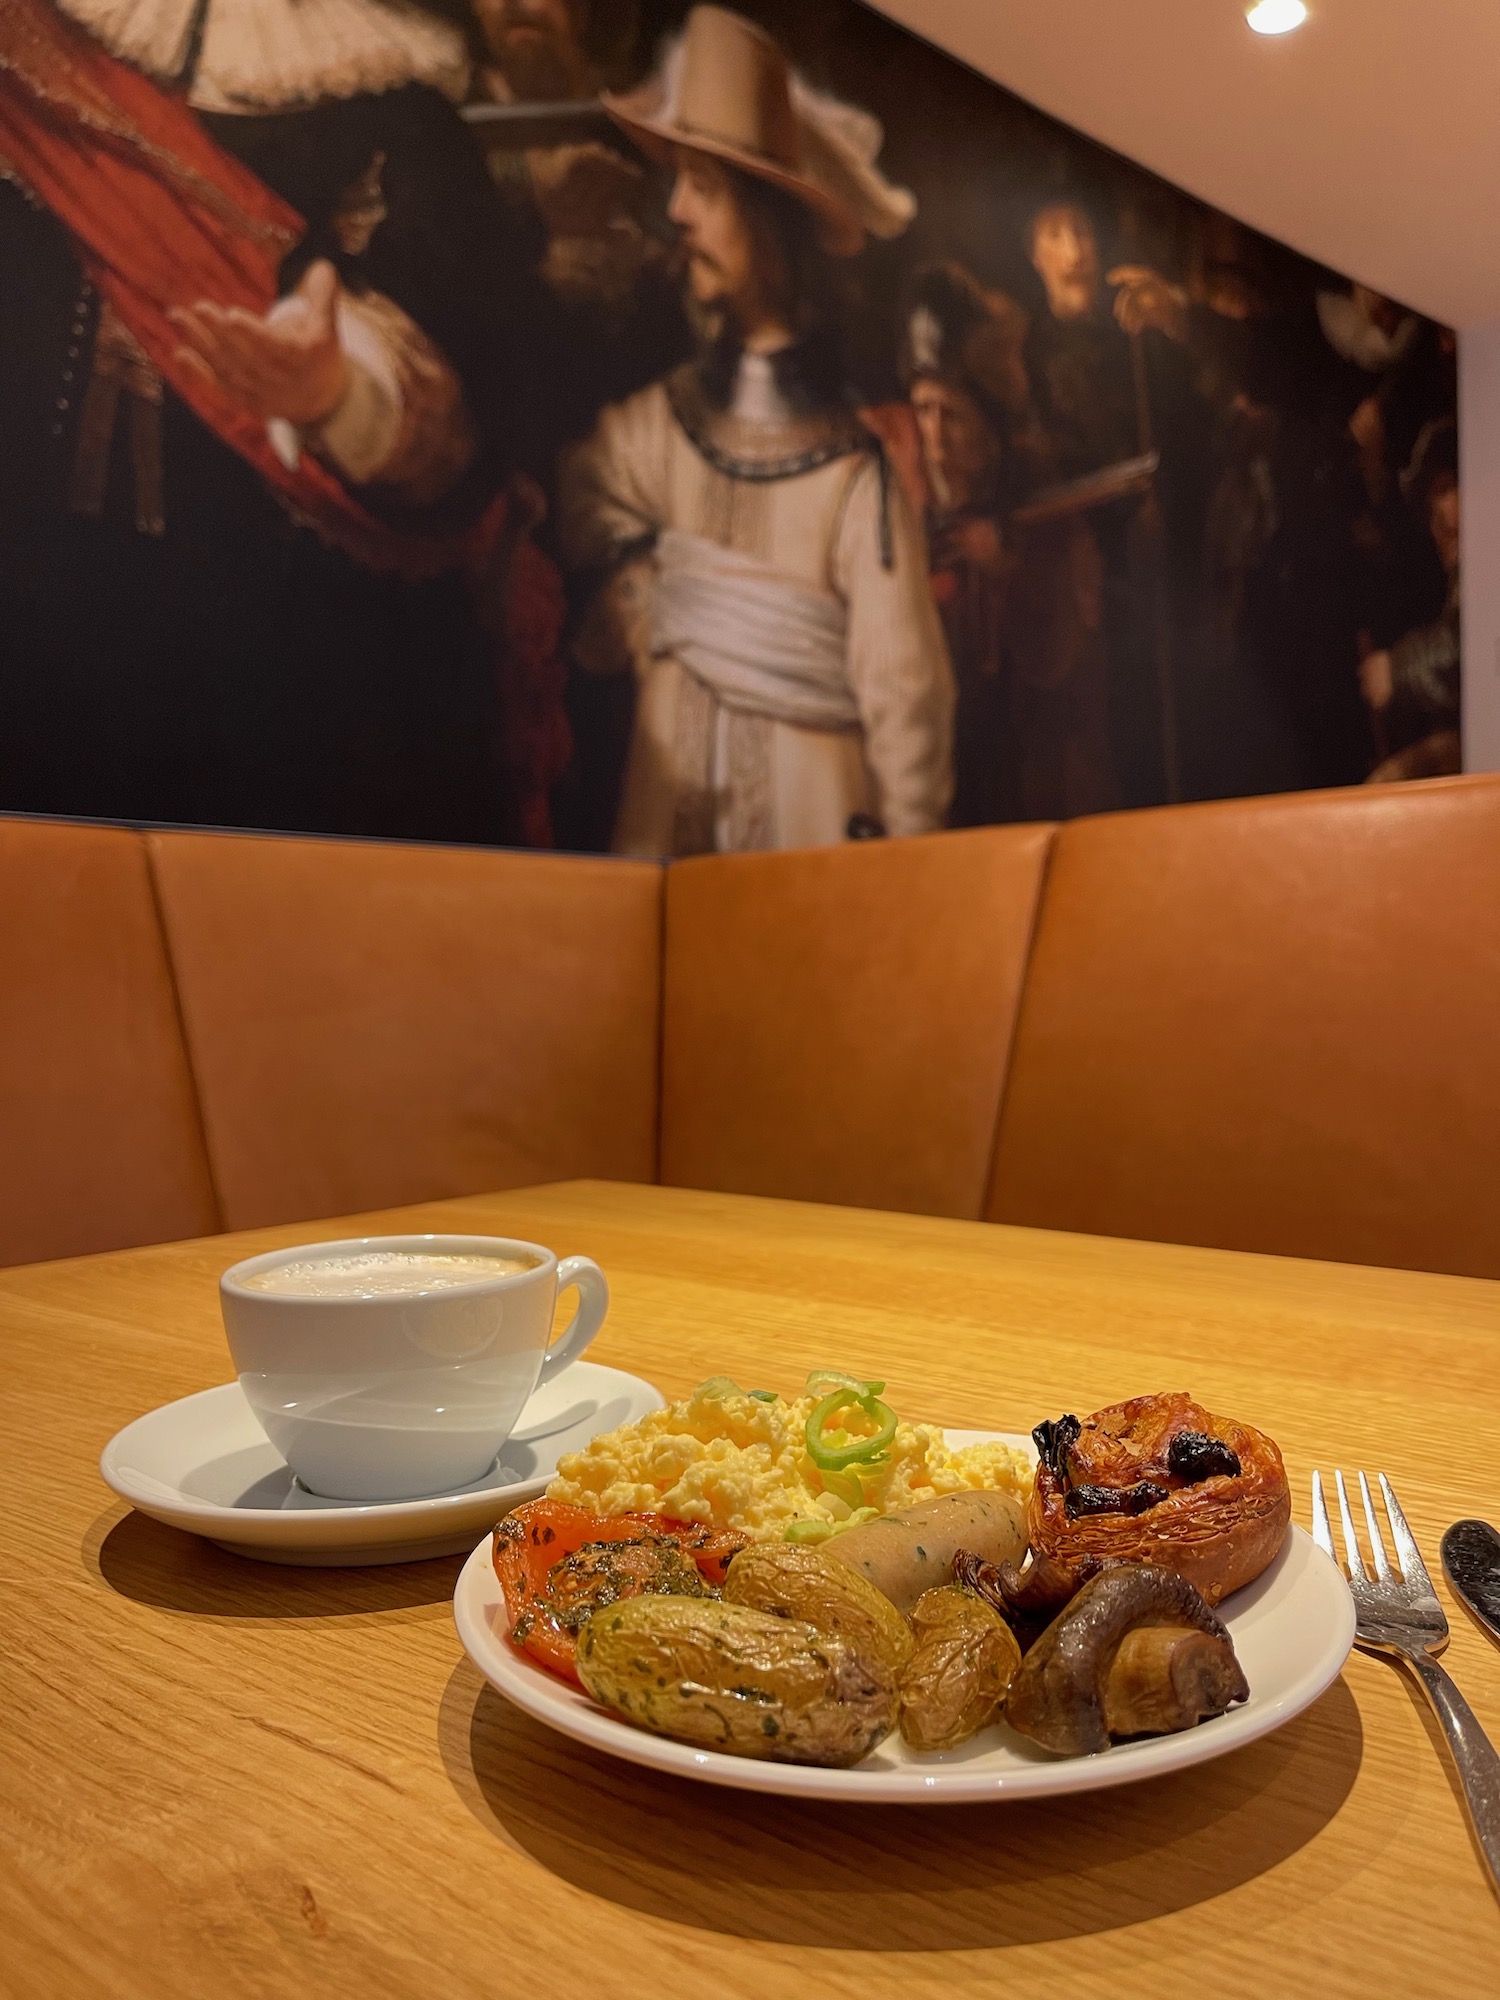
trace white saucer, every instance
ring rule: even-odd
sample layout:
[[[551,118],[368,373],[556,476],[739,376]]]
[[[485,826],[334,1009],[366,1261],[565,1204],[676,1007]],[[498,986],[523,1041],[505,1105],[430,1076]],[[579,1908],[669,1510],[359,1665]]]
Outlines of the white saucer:
[[[555,1474],[558,1459],[596,1435],[664,1406],[658,1390],[629,1374],[580,1359],[534,1393],[491,1472],[468,1486],[425,1498],[387,1503],[352,1503],[322,1498],[301,1488],[251,1411],[237,1382],[206,1390],[154,1411],[125,1427],[107,1444],[100,1461],[103,1478],[120,1497],[159,1521],[206,1537],[233,1553],[262,1560],[301,1565],[364,1565],[417,1560],[469,1550],[478,1535],[521,1501],[538,1496]]]

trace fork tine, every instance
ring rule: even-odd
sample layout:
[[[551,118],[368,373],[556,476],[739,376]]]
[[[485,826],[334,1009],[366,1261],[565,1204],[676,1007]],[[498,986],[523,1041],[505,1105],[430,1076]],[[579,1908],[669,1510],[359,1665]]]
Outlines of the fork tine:
[[[1359,1546],[1347,1492],[1343,1470],[1335,1469],[1335,1482],[1344,1544],[1350,1577],[1368,1581],[1368,1575]]]
[[[1359,1471],[1358,1479],[1369,1538],[1374,1569],[1377,1577],[1381,1583],[1389,1584],[1395,1581],[1388,1559],[1381,1531],[1377,1523],[1368,1480],[1365,1472]]]
[[[1427,1592],[1432,1593],[1431,1579],[1422,1557],[1417,1543],[1386,1475],[1381,1472],[1379,1480],[1404,1578],[1409,1583],[1420,1584]]]
[[[1314,1469],[1312,1476],[1312,1499],[1313,1537],[1317,1545],[1326,1555],[1335,1560],[1331,1530],[1320,1470]]]

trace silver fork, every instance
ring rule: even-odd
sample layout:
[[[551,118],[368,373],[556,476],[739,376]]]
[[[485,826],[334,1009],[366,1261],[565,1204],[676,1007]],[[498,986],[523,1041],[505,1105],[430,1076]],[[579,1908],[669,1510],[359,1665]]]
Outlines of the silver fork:
[[[1500,1757],[1453,1681],[1435,1657],[1449,1642],[1449,1626],[1416,1542],[1386,1475],[1378,1476],[1400,1569],[1393,1572],[1378,1525],[1366,1474],[1359,1472],[1358,1479],[1375,1575],[1369,1576],[1360,1550],[1343,1471],[1334,1474],[1351,1593],[1356,1607],[1356,1643],[1366,1650],[1395,1657],[1412,1671],[1424,1690],[1444,1730],[1462,1786],[1466,1807],[1495,1892],[1500,1896]],[[1320,1472],[1312,1474],[1313,1535],[1320,1548],[1337,1562]]]

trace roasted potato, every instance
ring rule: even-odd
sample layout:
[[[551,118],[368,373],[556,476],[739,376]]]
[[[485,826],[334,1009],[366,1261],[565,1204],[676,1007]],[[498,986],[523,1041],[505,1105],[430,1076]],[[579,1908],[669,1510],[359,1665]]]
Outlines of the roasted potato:
[[[846,1639],[739,1604],[656,1595],[632,1599],[596,1612],[580,1633],[576,1665],[583,1686],[594,1698],[637,1726],[703,1748],[740,1756],[841,1767],[856,1764],[888,1734],[897,1716],[896,1676],[881,1661],[858,1652]]]
[[[1027,1542],[1022,1506],[1006,1494],[993,1490],[974,1490],[940,1496],[840,1533],[825,1545],[827,1553],[857,1570],[906,1615],[926,1590],[950,1582],[954,1555],[963,1548],[996,1565],[1006,1561],[1019,1564]]]
[[[782,1618],[799,1620],[822,1633],[846,1638],[862,1655],[880,1660],[892,1675],[898,1675],[912,1654],[913,1638],[905,1619],[876,1587],[849,1565],[837,1562],[823,1549],[786,1543],[766,1543],[747,1548],[733,1559],[723,1589],[723,1599]]]
[[[1008,1625],[986,1601],[960,1585],[949,1585],[926,1591],[913,1610],[912,1622],[916,1637],[915,1649],[899,1679],[900,1725],[903,1738],[916,1751],[930,1751],[953,1748],[998,1717],[1008,1688],[1021,1662],[1020,1648]]]

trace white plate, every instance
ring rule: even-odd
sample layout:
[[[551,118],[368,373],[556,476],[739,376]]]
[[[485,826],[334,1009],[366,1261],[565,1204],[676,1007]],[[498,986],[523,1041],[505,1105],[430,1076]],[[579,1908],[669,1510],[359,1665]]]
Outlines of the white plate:
[[[352,1503],[322,1498],[303,1489],[267,1438],[236,1382],[201,1392],[145,1415],[120,1431],[101,1454],[102,1476],[120,1497],[159,1521],[206,1537],[236,1554],[277,1562],[310,1565],[361,1565],[405,1561],[461,1552],[512,1507],[543,1492],[563,1454],[580,1449],[591,1437],[664,1406],[658,1390],[630,1374],[580,1359],[534,1392],[491,1472],[468,1486],[426,1498],[386,1503]]]
[[[690,1747],[629,1726],[544,1670],[508,1642],[508,1626],[488,1539],[473,1551],[459,1578],[454,1601],[457,1627],[467,1653],[489,1682],[524,1711],[559,1732],[598,1750],[676,1775],[746,1790],[854,1802],[942,1803],[1021,1798],[1089,1791],[1162,1775],[1217,1758],[1277,1729],[1308,1707],[1337,1678],[1354,1641],[1354,1606],[1344,1577],[1303,1531],[1295,1528],[1267,1573],[1219,1607],[1252,1690],[1248,1703],[1182,1734],[1122,1744],[1093,1756],[1061,1759],[998,1724],[953,1752],[916,1754],[894,1735],[853,1770],[834,1770],[742,1759]],[[952,1431],[946,1437],[952,1447],[994,1439],[996,1433]],[[1030,1449],[1029,1440],[1004,1434],[1003,1441]]]

